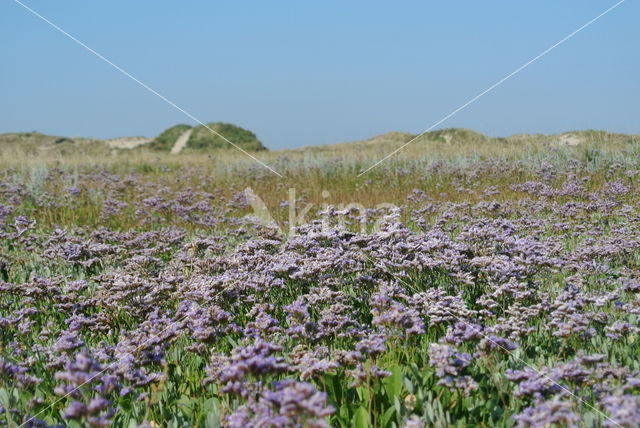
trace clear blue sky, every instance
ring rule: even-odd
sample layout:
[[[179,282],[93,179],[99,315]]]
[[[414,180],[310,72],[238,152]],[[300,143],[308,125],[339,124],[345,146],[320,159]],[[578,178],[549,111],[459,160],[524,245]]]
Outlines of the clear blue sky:
[[[612,1],[574,0],[514,1],[318,1],[165,1],[155,0],[65,1],[21,0],[203,121],[230,121],[252,130],[272,149],[361,139],[392,130],[420,132],[451,111],[616,2]],[[153,136],[173,124],[194,122],[11,1],[0,0],[0,132],[32,131],[71,136],[111,137],[133,135]],[[640,2],[628,0],[618,8],[445,123],[441,127],[461,126],[496,136],[525,132],[549,133],[588,128],[640,134]]]

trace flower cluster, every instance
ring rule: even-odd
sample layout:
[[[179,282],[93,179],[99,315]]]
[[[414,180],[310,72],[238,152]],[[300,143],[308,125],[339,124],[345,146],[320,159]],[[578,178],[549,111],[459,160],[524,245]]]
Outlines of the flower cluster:
[[[460,165],[441,163],[410,167],[422,177],[394,209],[375,208],[359,210],[328,206],[307,212],[307,223],[293,225],[289,237],[249,216],[249,202],[239,188],[222,186],[195,167],[181,166],[173,176],[88,169],[74,172],[52,168],[42,189],[36,193],[29,182],[6,170],[0,185],[0,392],[1,420],[9,425],[44,426],[49,423],[101,426],[131,424],[186,426],[225,424],[229,426],[393,426],[446,426],[460,424],[487,426],[512,419],[521,427],[576,426],[587,420],[599,425],[639,426],[640,373],[637,362],[640,309],[640,227],[638,165],[593,165],[567,161],[561,170],[544,163],[527,166],[501,159]],[[309,194],[299,196],[294,205],[307,204]],[[254,171],[244,178],[259,181]],[[283,211],[293,207],[281,201]]]

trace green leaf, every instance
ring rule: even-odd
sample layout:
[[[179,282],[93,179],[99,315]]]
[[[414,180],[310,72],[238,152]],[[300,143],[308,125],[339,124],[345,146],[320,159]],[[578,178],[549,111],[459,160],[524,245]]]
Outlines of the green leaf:
[[[404,381],[405,387],[409,393],[413,394],[414,392],[414,388],[413,384],[410,379],[406,378],[404,378]]]
[[[401,415],[401,411],[402,409],[400,401],[398,396],[395,396],[393,399],[394,405],[397,415]]]
[[[206,415],[205,426],[207,428],[220,428],[221,424],[220,418],[218,413],[209,413]]]
[[[396,412],[396,408],[393,406],[388,408],[382,416],[382,426],[385,427],[390,425],[391,420],[394,416]]]
[[[219,413],[219,401],[217,398],[213,397],[204,401],[203,406],[203,408],[205,411],[217,414]]]
[[[126,412],[129,412],[133,409],[131,400],[127,399],[125,400],[124,400],[119,404],[120,408]]]
[[[368,411],[363,407],[359,407],[356,411],[353,418],[352,423],[352,428],[370,428],[371,426],[370,417]]]
[[[360,387],[356,388],[356,389],[358,396],[362,402],[368,402],[371,394],[371,392],[370,388],[366,387],[362,386],[364,387]]]
[[[339,377],[335,375],[326,373],[324,376],[324,383],[327,390],[325,391],[328,393],[329,397],[333,399],[336,403],[341,403],[343,399],[343,392],[344,388],[340,383]]]
[[[3,387],[0,391],[0,404],[3,408],[8,409],[12,408],[12,407],[8,392]],[[5,411],[0,418],[0,422],[6,415],[6,421],[8,422],[8,426],[17,426],[13,420],[10,412]]]
[[[336,402],[341,402],[343,399],[343,387],[340,382],[340,380],[338,376],[332,375],[331,378],[331,382],[334,395]]]
[[[11,408],[12,407],[10,403],[9,396],[9,395],[6,390],[7,389],[2,388],[1,390],[0,388],[0,403],[3,407],[7,408]]]
[[[349,406],[345,403],[340,407],[339,414],[340,418],[344,420],[349,421],[350,411]]]
[[[190,398],[186,396],[182,396],[181,398],[177,400],[177,404],[181,411],[187,418],[191,418],[191,416],[193,412],[192,405],[193,407],[193,400]]]
[[[383,382],[386,393],[389,399],[391,400],[395,397],[400,396],[403,386],[403,373],[401,367],[396,365],[388,369],[392,374],[384,379]]]
[[[174,428],[179,428],[179,422],[176,416],[174,415],[173,414],[169,423],[169,427]]]

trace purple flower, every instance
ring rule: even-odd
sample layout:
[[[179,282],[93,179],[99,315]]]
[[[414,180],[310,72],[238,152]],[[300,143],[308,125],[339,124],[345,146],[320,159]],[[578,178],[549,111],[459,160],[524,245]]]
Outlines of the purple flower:
[[[386,342],[384,337],[380,335],[371,335],[360,340],[356,345],[356,350],[361,353],[374,357],[387,351]]]
[[[533,406],[527,408],[513,417],[516,419],[518,428],[543,428],[553,426],[573,427],[577,426],[580,419],[578,415],[573,411],[574,403],[569,401],[565,401],[556,398],[546,401],[539,401]]]
[[[459,353],[451,346],[434,343],[429,345],[429,363],[436,368],[436,375],[439,377],[443,377],[447,375],[458,376],[462,371],[462,370],[470,365],[472,361],[472,356],[466,353]]]
[[[382,287],[379,293],[373,295],[371,301],[373,320],[373,324],[377,326],[392,335],[398,333],[404,336],[419,335],[424,333],[424,324],[418,311],[396,300],[395,301],[397,291],[390,287]],[[403,298],[407,297],[400,293],[396,297]]]
[[[75,420],[79,420],[83,418],[88,414],[88,410],[86,405],[78,401],[74,401],[65,409],[64,414],[65,418]]]
[[[518,389],[515,395],[519,396],[549,394],[554,394],[563,390],[556,381],[548,375],[542,372],[536,371],[528,367],[523,370],[507,370],[505,374],[509,380],[518,383]]]
[[[81,191],[78,187],[74,186],[69,186],[67,189],[68,193],[74,196],[80,195]]]
[[[234,413],[227,418],[227,422],[231,428],[242,428],[250,426],[271,426],[275,427],[304,426],[312,428],[328,428],[330,424],[326,423],[326,418],[335,412],[334,408],[327,404],[327,397],[325,393],[319,392],[311,384],[298,382],[291,380],[285,380],[280,382],[276,382],[273,390],[264,390],[257,400],[251,401],[247,404],[239,407]]]
[[[221,392],[243,395],[247,394],[247,384],[249,375],[255,378],[267,375],[284,373],[290,370],[290,366],[286,363],[283,357],[276,355],[284,349],[277,345],[258,339],[254,344],[234,348],[230,356],[212,355],[212,363],[207,368],[208,378],[204,381],[208,383],[216,381],[222,384]]]
[[[605,420],[604,426],[611,427],[615,427],[634,428],[640,426],[640,398],[635,395],[610,395],[605,397],[601,400],[601,404],[610,416],[610,419]]]

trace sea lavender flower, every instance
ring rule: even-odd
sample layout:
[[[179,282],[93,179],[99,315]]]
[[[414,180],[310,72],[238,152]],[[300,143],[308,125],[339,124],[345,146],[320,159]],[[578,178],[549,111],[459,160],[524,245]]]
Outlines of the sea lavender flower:
[[[605,397],[601,400],[601,404],[606,411],[610,415],[610,419],[605,420],[604,426],[611,427],[615,427],[634,428],[640,426],[640,398],[635,395],[610,395]]]
[[[27,414],[25,417],[25,422],[21,426],[21,428],[65,428],[65,425],[59,424],[50,425],[43,420],[33,417],[29,417]],[[2,408],[0,405],[0,414],[2,414]]]
[[[419,416],[415,415],[411,415],[406,419],[403,422],[402,428],[423,428],[426,426],[425,422],[421,420]]]
[[[61,335],[53,346],[53,350],[57,352],[61,352],[70,351],[84,346],[84,342],[77,330],[64,330]]]
[[[392,296],[397,292],[391,287],[382,287],[379,292],[373,295],[371,299],[371,303],[373,318],[373,324],[390,334],[398,332],[405,336],[424,334],[424,324],[417,310],[407,306],[396,300]],[[403,297],[402,292],[399,297]]]
[[[291,361],[291,367],[292,371],[300,372],[300,380],[307,380],[316,377],[320,377],[337,369],[340,365],[337,361],[332,361],[329,357],[329,351],[327,347],[317,347],[312,350],[304,350],[300,344],[289,354]]]
[[[377,366],[358,362],[353,369],[345,370],[345,373],[348,377],[354,379],[350,387],[357,387],[367,383],[372,380],[381,379],[390,376],[392,373]]]
[[[574,407],[574,402],[562,400],[556,397],[550,400],[544,401],[538,401],[535,405],[526,408],[520,413],[514,416],[517,422],[517,428],[543,428],[553,426],[574,427],[578,426],[580,419],[578,415],[573,411]]]
[[[608,182],[603,186],[602,191],[605,195],[624,195],[630,191],[630,187],[624,184],[620,180],[616,180],[611,182]]]
[[[382,335],[370,335],[360,340],[356,345],[356,350],[361,353],[373,357],[383,353],[387,350],[385,338]]]
[[[36,225],[36,220],[27,218],[26,216],[17,216],[14,220],[14,227],[16,231],[16,238],[21,236],[27,232],[34,229]]]
[[[537,371],[527,367],[523,370],[507,370],[505,373],[506,377],[511,381],[518,383],[518,389],[515,394],[518,396],[526,396],[531,395],[536,396],[556,394],[564,390],[555,378],[545,369]]]
[[[609,326],[605,327],[606,336],[612,339],[617,340],[626,335],[633,334],[637,334],[640,332],[640,328],[637,327],[628,322],[622,321],[618,321],[613,324]]]
[[[255,343],[234,348],[230,356],[212,354],[212,362],[206,369],[209,376],[204,383],[219,382],[223,385],[221,392],[243,395],[247,395],[247,377],[252,376],[256,378],[267,375],[285,373],[291,369],[284,359],[276,354],[284,349],[277,345],[257,339]]]
[[[273,311],[274,309],[272,305],[260,304],[254,307],[247,315],[256,319],[252,322],[247,323],[245,330],[245,336],[250,337],[260,337],[267,338],[283,331],[280,325],[279,321],[268,313],[269,310]]]
[[[227,418],[227,422],[231,428],[243,428],[251,426],[272,427],[292,427],[329,428],[326,418],[336,411],[333,407],[327,404],[327,395],[316,390],[312,384],[291,380],[285,380],[280,382],[276,382],[273,390],[264,390],[257,400],[251,401],[247,404],[239,407],[236,411]]]
[[[65,418],[84,421],[90,426],[102,427],[110,425],[115,412],[106,396],[120,387],[110,374],[104,374],[100,365],[85,353],[77,353],[74,361],[68,362],[64,371],[56,372],[55,379],[62,382],[55,389],[56,394],[76,398],[64,412]],[[92,389],[99,393],[87,403],[82,401]]]
[[[69,186],[67,189],[67,191],[70,195],[75,196],[76,196],[80,195],[81,191],[81,189],[75,186]]]
[[[94,427],[106,427],[111,426],[112,420],[115,415],[115,410],[110,406],[110,402],[103,398],[99,397],[91,400],[88,405],[78,401],[73,401],[63,412],[65,418],[70,420],[83,421],[89,426]]]
[[[483,356],[495,351],[509,353],[519,347],[517,343],[505,338],[500,337],[493,334],[490,334],[483,337],[483,339],[479,343],[477,347],[479,354]]]
[[[67,362],[63,371],[59,371],[55,373],[54,378],[62,383],[55,387],[56,394],[61,395],[70,395],[78,398],[81,391],[77,388],[86,386],[100,391],[101,394],[105,396],[111,392],[118,389],[119,385],[115,383],[111,375],[103,371],[101,365],[84,352],[76,353],[74,360]]]
[[[453,296],[447,295],[445,291],[441,289],[434,288],[426,291],[414,294],[410,299],[413,307],[416,308],[421,315],[429,318],[429,325],[432,326],[447,322],[453,322],[473,318],[474,310],[468,309],[461,295]]]
[[[436,368],[436,375],[439,377],[443,377],[447,375],[458,376],[462,370],[470,365],[472,361],[472,356],[466,353],[459,353],[451,346],[435,343],[429,345],[429,363]]]
[[[0,379],[4,378],[9,380],[9,384],[14,383],[23,388],[36,385],[42,382],[42,379],[28,373],[29,372],[29,368],[19,364],[13,364],[0,357]]]
[[[450,376],[446,375],[440,379],[437,383],[438,385],[446,387],[450,389],[456,389],[462,391],[463,395],[467,395],[478,388],[478,384],[472,377],[467,375],[461,376]]]
[[[443,339],[444,342],[455,345],[460,345],[465,342],[470,341],[477,340],[483,337],[482,332],[484,328],[479,325],[461,321],[457,321],[454,325],[449,327],[446,335]]]

